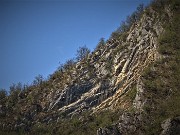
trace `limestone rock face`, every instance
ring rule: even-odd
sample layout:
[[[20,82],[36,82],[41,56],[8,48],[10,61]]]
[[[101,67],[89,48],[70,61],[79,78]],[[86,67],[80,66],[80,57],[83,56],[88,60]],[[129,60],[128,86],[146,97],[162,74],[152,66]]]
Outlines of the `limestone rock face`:
[[[110,108],[115,108],[118,106],[121,99],[120,97],[127,92],[132,85],[137,84],[142,72],[148,65],[160,57],[157,51],[157,38],[163,31],[159,20],[152,18],[145,14],[142,18],[137,24],[132,26],[127,37],[125,41],[120,41],[116,39],[112,39],[108,40],[106,44],[101,48],[97,50],[88,56],[88,61],[84,62],[80,62],[76,63],[74,74],[71,78],[71,83],[67,84],[64,88],[58,89],[54,89],[50,96],[48,109],[49,111],[57,109],[61,112],[65,112],[69,114],[77,114],[87,109],[92,109],[93,107],[94,112],[105,109]],[[141,96],[142,96],[143,90],[139,84],[137,85],[138,93],[134,102],[134,106],[139,109],[142,108]],[[155,12],[153,12],[151,16],[155,16]],[[58,87],[57,83],[53,84]]]
[[[139,77],[139,80],[137,82],[137,91],[135,99],[133,103],[135,108],[139,110],[139,111],[143,111],[143,108],[146,102],[146,100],[144,94],[145,89],[143,88],[143,84],[141,79]]]
[[[143,71],[147,66],[158,59],[160,59],[160,56],[157,51],[157,39],[159,35],[163,32],[163,28],[162,28],[159,20],[155,21],[152,17],[148,17],[145,13],[137,25],[133,25],[129,32],[129,34],[127,37],[126,41],[121,44],[121,48],[125,48],[116,54],[115,54],[113,66],[114,66],[113,74],[116,76],[116,81],[115,83],[116,91],[114,95],[105,100],[101,103],[95,108],[95,111],[100,110],[107,107],[112,108],[117,108],[119,105],[121,101],[121,97],[126,93],[127,93],[132,85],[137,85],[137,95],[135,100],[134,103],[135,108],[140,109],[142,109],[143,105],[146,101],[141,101],[143,94],[143,84],[140,84],[141,79],[140,78]],[[152,16],[155,16],[155,12],[152,12]]]

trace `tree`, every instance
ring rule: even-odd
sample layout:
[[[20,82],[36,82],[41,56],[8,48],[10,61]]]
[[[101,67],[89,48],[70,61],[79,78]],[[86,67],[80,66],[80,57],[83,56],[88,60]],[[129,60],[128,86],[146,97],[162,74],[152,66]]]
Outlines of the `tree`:
[[[118,39],[121,33],[117,31],[113,31],[115,32],[112,32],[111,37],[111,39]]]
[[[85,45],[81,47],[79,47],[79,49],[77,50],[76,59],[78,61],[80,61],[87,57],[90,52],[90,51]]]
[[[122,21],[121,24],[116,31],[115,31],[111,34],[111,38],[114,39],[118,39],[123,33],[128,31],[130,27],[129,26],[126,20],[126,22],[124,21]]]
[[[41,75],[37,75],[39,76],[36,76],[34,81],[33,82],[34,85],[41,85],[43,81],[43,76]]]
[[[138,14],[142,14],[144,10],[145,9],[144,4],[140,4],[137,8],[137,12]]]
[[[12,95],[12,94],[17,92],[17,93],[21,91],[22,91],[23,88],[21,83],[20,82],[16,84],[12,84],[10,87],[10,95]]]
[[[5,89],[0,89],[0,119],[3,115],[4,117],[6,113],[6,107],[7,97],[7,93]]]
[[[129,26],[126,20],[126,22],[124,21],[122,21],[120,26],[117,31],[117,32],[121,33],[125,32],[129,30]]]
[[[141,4],[136,8],[136,12],[135,10],[131,15],[126,18],[126,22],[129,27],[131,27],[133,23],[138,22],[139,21],[144,10],[144,6],[145,5]]]
[[[115,39],[119,38],[122,34],[123,33],[128,31],[132,25],[133,24],[139,21],[144,10],[144,6],[145,5],[141,4],[137,7],[136,11],[135,11],[129,16],[127,16],[126,21],[122,21],[120,25],[116,31],[111,34],[111,38],[115,38]]]
[[[5,98],[6,98],[7,94],[6,90],[4,89],[0,89],[0,101],[1,101]],[[0,103],[1,103],[1,102],[0,102]]]
[[[21,92],[23,88],[22,89],[22,84],[20,83],[16,84],[12,84],[10,87],[10,93],[9,91],[10,95],[8,96],[8,100],[7,104],[10,109],[12,107],[15,106],[18,101],[18,96],[20,92]]]
[[[75,63],[73,59],[69,59],[69,61],[68,59],[64,65],[63,64],[63,69],[67,70],[71,69],[74,65]]]
[[[104,38],[100,38],[99,42],[96,47],[95,50],[98,50],[99,49],[105,45],[105,41]]]

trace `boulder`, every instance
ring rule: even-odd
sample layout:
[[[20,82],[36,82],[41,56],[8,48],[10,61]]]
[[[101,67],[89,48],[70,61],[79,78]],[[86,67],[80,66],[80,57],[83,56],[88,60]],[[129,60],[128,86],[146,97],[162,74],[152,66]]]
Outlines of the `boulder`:
[[[163,130],[160,135],[180,135],[180,116],[173,118],[169,118],[164,121],[163,122],[161,125],[161,126],[163,129]]]
[[[103,128],[99,128],[97,131],[97,135],[121,135],[121,134],[118,129],[116,125],[112,125],[114,126]]]

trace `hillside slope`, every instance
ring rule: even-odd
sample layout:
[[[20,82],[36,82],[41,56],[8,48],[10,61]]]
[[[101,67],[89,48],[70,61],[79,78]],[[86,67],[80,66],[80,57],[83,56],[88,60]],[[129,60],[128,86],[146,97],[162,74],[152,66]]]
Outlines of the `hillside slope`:
[[[180,18],[179,14],[180,4],[179,0],[160,0],[152,2],[145,10],[138,14],[138,19],[132,23],[128,29],[122,32],[116,32],[116,36],[111,38],[103,45],[98,46],[92,53],[89,53],[79,61],[69,61],[50,76],[49,80],[44,80],[40,77],[35,80],[34,84],[24,87],[23,90],[18,85],[13,87],[9,96],[4,96],[0,101],[0,124],[1,134],[60,134],[64,135],[79,134],[115,135],[124,134],[122,135],[140,134],[144,135],[161,134],[163,135],[180,134],[180,104],[179,106],[180,98],[180,72],[179,68],[180,64],[180,45],[179,47]]]

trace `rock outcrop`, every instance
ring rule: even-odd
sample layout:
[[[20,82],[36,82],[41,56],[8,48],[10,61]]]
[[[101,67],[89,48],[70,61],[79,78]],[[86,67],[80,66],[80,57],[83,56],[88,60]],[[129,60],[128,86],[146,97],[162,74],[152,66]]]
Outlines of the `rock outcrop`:
[[[161,125],[163,129],[163,132],[162,130],[161,135],[179,135],[180,133],[180,117],[175,117],[177,118],[170,118],[164,121]]]

